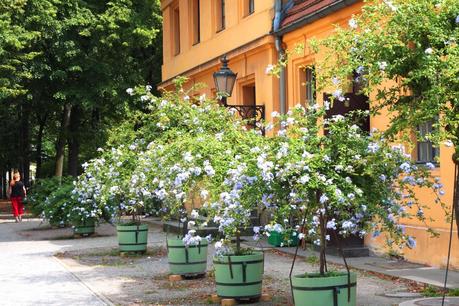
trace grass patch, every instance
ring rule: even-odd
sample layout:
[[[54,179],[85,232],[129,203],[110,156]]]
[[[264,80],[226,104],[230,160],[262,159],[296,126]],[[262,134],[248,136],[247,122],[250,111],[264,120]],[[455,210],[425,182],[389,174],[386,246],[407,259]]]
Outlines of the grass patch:
[[[428,297],[439,297],[443,296],[444,291],[443,288],[439,288],[434,286],[428,285],[420,292],[423,296]],[[446,296],[459,296],[459,288],[454,288],[456,289],[450,289],[446,291]]]

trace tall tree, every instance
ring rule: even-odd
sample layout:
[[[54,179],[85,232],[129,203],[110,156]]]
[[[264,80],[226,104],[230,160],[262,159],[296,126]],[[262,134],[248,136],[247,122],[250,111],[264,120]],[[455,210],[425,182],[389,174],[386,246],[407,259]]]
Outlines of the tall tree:
[[[45,175],[43,163],[49,164],[49,140],[54,138],[55,174],[60,175],[67,173],[78,175],[82,152],[83,159],[95,156],[95,149],[104,143],[108,128],[117,122],[129,108],[139,108],[143,106],[128,104],[125,91],[128,87],[141,83],[153,85],[160,81],[161,45],[161,13],[159,0],[114,0],[110,1],[88,0],[0,0],[0,111],[0,128],[9,132],[0,134],[0,142],[9,146],[0,146],[0,170],[6,171],[12,167],[27,169],[29,161],[36,162],[38,175]],[[63,162],[65,152],[69,152],[67,170]]]

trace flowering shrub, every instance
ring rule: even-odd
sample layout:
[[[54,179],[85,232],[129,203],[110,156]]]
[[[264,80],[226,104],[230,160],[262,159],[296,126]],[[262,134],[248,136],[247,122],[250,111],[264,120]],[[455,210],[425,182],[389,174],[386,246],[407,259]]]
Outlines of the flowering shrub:
[[[440,196],[441,185],[438,179],[430,179],[427,167],[417,166],[410,161],[410,156],[404,153],[400,146],[393,146],[377,131],[367,134],[360,129],[355,120],[368,114],[359,112],[346,117],[339,115],[324,120],[325,109],[312,104],[308,109],[298,106],[277,119],[278,133],[269,139],[269,144],[259,151],[256,160],[256,171],[245,166],[236,176],[231,176],[233,186],[239,186],[238,194],[249,194],[271,211],[274,217],[273,222],[264,229],[266,233],[278,229],[292,229],[299,230],[301,225],[309,238],[321,247],[321,272],[324,273],[326,241],[330,238],[327,233],[335,231],[344,237],[351,234],[364,235],[370,231],[377,235],[383,231],[389,233],[389,242],[414,247],[415,239],[404,234],[404,228],[397,223],[400,218],[417,218],[425,222],[424,211],[428,206],[416,197],[415,190],[419,188],[430,188]],[[255,183],[249,185],[248,178]],[[441,202],[437,196],[437,203]]]
[[[363,94],[376,93],[371,104],[372,112],[377,113],[383,109],[390,114],[391,122],[386,135],[398,137],[402,131],[409,138],[413,134],[422,141],[432,141],[438,148],[454,147],[453,161],[457,170],[459,166],[459,83],[458,72],[459,50],[458,46],[459,36],[459,2],[455,0],[436,1],[432,0],[386,0],[384,1],[371,1],[362,8],[362,13],[349,20],[349,28],[338,27],[335,34],[324,40],[314,43],[313,48],[317,53],[326,50],[317,65],[319,73],[318,83],[320,88],[332,86],[338,90],[349,86],[349,82],[357,83]],[[418,125],[432,121],[433,131],[424,136],[416,132]],[[459,204],[456,200],[451,206],[456,215],[456,223],[459,229]],[[459,198],[459,174],[454,182],[456,193],[452,198]],[[333,84],[332,79],[341,80],[338,84]]]
[[[161,97],[155,97],[150,93],[148,88],[140,87],[129,89],[128,93],[139,98],[144,104],[149,113],[135,115],[114,131],[110,143],[113,147],[109,150],[102,150],[101,157],[85,165],[85,171],[76,185],[75,192],[80,202],[99,208],[95,213],[115,217],[123,213],[136,214],[142,211],[150,214],[160,212],[164,218],[178,217],[184,225],[183,235],[185,244],[196,244],[203,238],[196,235],[197,227],[211,217],[217,221],[213,210],[207,209],[227,187],[224,183],[228,172],[233,166],[233,160],[239,160],[250,153],[250,149],[264,139],[255,131],[245,131],[244,122],[234,117],[234,114],[203,95],[195,98],[190,98],[195,88],[185,91],[181,86],[185,79],[176,79],[177,91],[167,92]],[[244,226],[247,219],[238,217],[233,227],[221,225],[220,230],[228,235],[235,233],[234,228]],[[247,209],[251,210],[256,206],[252,202]],[[200,211],[201,204],[205,207],[205,211]],[[186,210],[187,205],[192,209]],[[132,145],[126,146],[126,142]]]

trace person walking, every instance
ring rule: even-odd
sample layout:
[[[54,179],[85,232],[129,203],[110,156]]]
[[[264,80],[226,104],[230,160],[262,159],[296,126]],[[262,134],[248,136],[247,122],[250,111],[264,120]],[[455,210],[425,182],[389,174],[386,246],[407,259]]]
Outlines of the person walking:
[[[21,222],[24,211],[23,199],[26,197],[26,190],[24,184],[20,180],[20,172],[14,172],[13,177],[10,183],[8,190],[8,194],[10,198],[12,205],[13,215],[15,218],[16,222]]]

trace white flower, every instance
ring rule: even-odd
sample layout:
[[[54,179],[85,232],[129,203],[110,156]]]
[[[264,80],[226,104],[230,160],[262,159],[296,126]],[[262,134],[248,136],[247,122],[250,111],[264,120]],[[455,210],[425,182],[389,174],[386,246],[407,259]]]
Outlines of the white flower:
[[[327,222],[327,226],[326,224],[327,229],[336,229],[336,224],[335,219],[331,219],[333,220]]]
[[[383,71],[386,69],[388,64],[386,63],[388,62],[383,61],[382,62],[378,62],[379,69]]]
[[[198,211],[197,211],[193,209],[191,213],[190,214],[191,218],[195,219],[199,217],[199,215]]]
[[[320,203],[322,203],[322,204],[328,201],[330,199],[324,194],[322,194],[320,198]]]
[[[393,3],[392,2],[388,0],[384,0],[383,2],[393,11],[395,12],[397,9],[397,7],[393,5]]]
[[[126,93],[131,96],[134,95],[134,89],[130,88],[128,88],[127,90],[126,88]]]
[[[184,160],[187,162],[191,162],[193,159],[193,157],[191,153],[189,152],[185,152],[183,155]]]
[[[448,147],[452,147],[453,146],[453,142],[450,140],[446,140],[444,143],[445,146]]]
[[[275,118],[280,116],[280,115],[277,111],[273,111],[271,114],[272,117]]]
[[[150,85],[146,85],[145,88],[147,92],[150,92],[152,90],[152,86]]]
[[[406,243],[408,247],[412,249],[416,247],[416,241],[413,237],[409,236]]]
[[[201,198],[204,200],[206,200],[209,194],[210,193],[206,190],[202,190],[200,193]]]
[[[190,99],[190,98],[187,94],[186,97],[185,95],[183,99],[186,101],[189,101]]]
[[[223,136],[223,132],[219,133],[216,133],[215,136],[218,141],[222,141]]]
[[[335,86],[336,85],[340,84],[340,82],[339,78],[335,77],[332,77],[332,82]]]
[[[358,26],[357,21],[353,18],[351,18],[348,23],[351,28],[356,29]]]
[[[270,64],[266,67],[265,72],[265,73],[269,75],[270,74],[272,73],[274,69],[274,65]]]
[[[431,54],[433,53],[433,49],[431,48],[427,48],[426,50],[425,48],[425,53],[430,55]]]
[[[254,233],[258,234],[260,231],[260,227],[258,226],[254,226],[253,229]]]
[[[165,107],[168,103],[168,101],[163,99],[160,103],[160,107],[162,108]]]
[[[219,240],[221,241],[217,241],[215,244],[215,249],[219,249],[222,248],[223,244],[223,240]]]
[[[305,174],[307,175],[302,175],[304,176],[300,177],[299,182],[302,184],[307,184],[305,183],[309,182],[310,178],[309,175]]]
[[[199,100],[201,103],[205,101],[206,97],[206,94],[202,94],[199,98]]]

